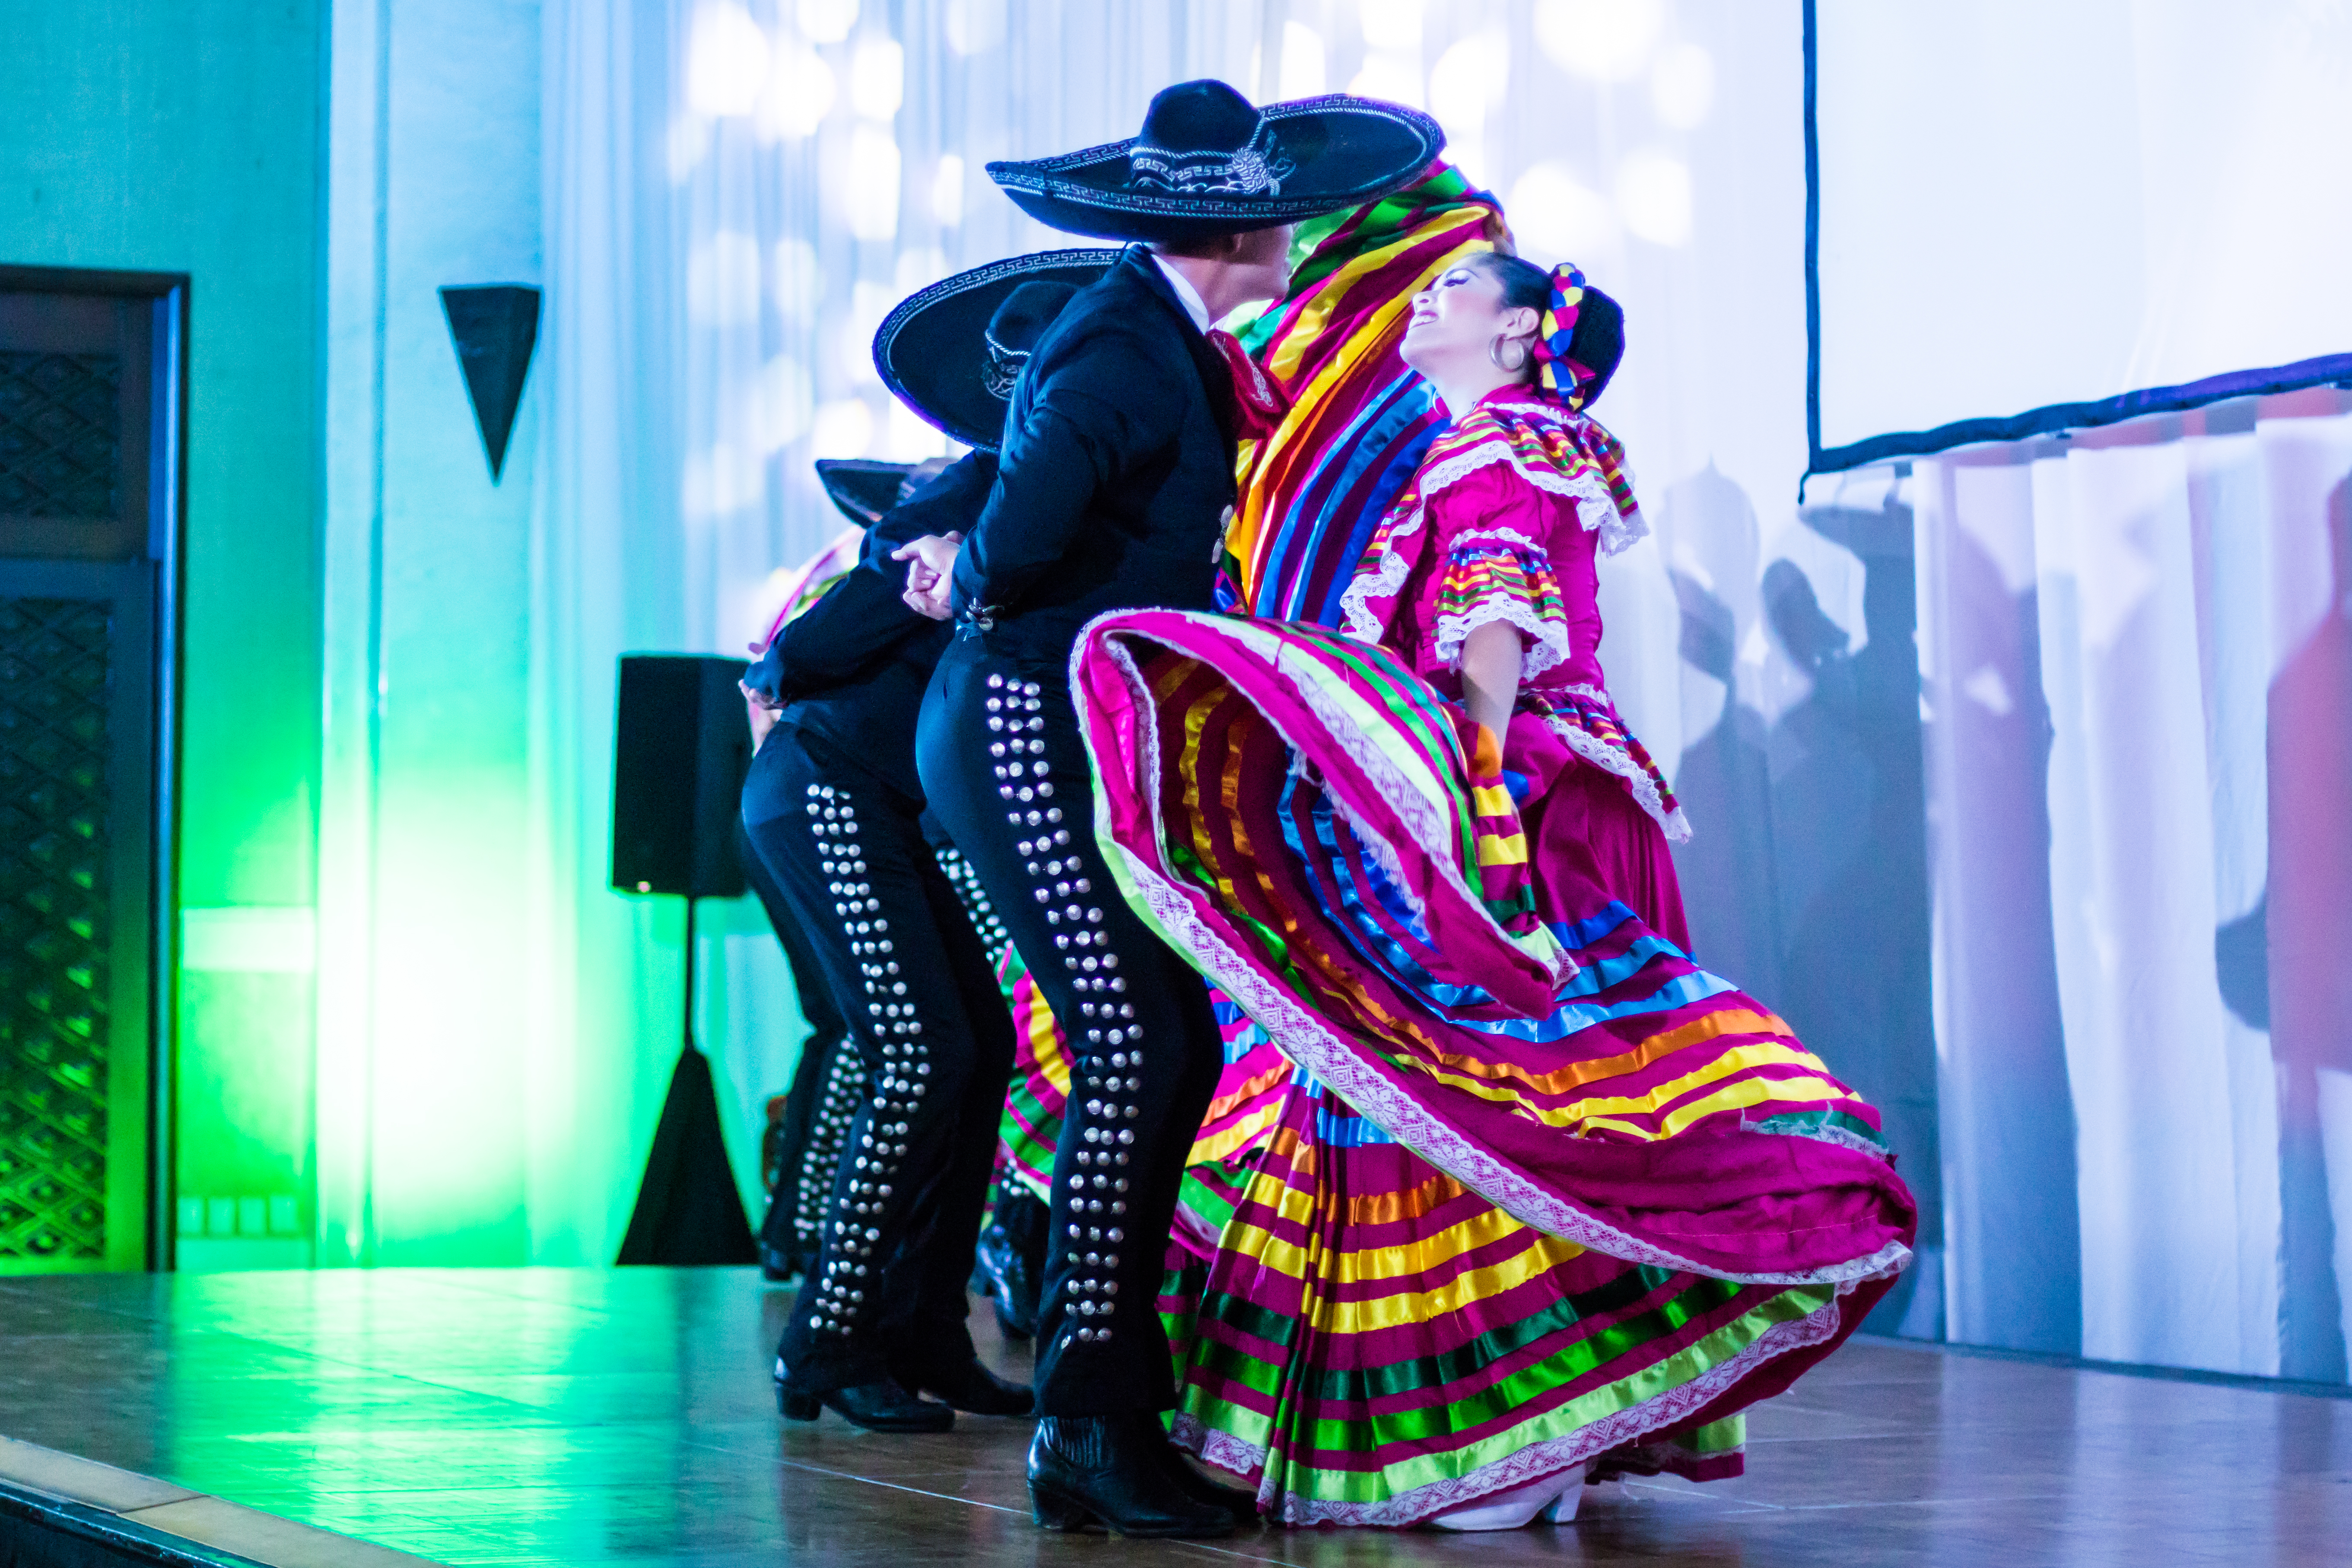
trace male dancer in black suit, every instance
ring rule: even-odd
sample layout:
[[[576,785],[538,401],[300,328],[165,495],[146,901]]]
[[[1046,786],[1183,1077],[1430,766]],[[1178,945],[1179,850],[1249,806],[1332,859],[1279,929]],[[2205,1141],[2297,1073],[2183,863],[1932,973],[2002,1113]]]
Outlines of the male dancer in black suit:
[[[782,1108],[770,1100],[770,1121],[762,1139],[762,1166],[770,1185],[768,1208],[757,1237],[763,1278],[775,1283],[798,1278],[814,1260],[844,1136],[865,1091],[865,1074],[854,1050],[845,1049],[849,1034],[807,932],[738,820],[738,850],[744,870],[786,954],[799,1006],[811,1031],[803,1043]],[[921,465],[857,459],[818,459],[817,477],[836,507],[856,528],[866,529],[945,468],[945,458]],[[781,617],[765,640],[751,645],[761,691],[745,687],[753,752],[758,752],[777,721],[783,622]],[[858,658],[838,672],[854,674]]]
[[[858,1426],[883,1431],[946,1430],[956,1408],[990,1414],[1026,1414],[1030,1392],[999,1380],[978,1364],[965,1323],[965,1291],[1014,1039],[985,954],[920,832],[922,797],[905,736],[938,647],[897,604],[887,552],[912,531],[969,523],[993,477],[993,458],[975,452],[873,526],[860,564],[777,637],[746,684],[781,710],[745,781],[746,833],[811,945],[871,1087],[845,1131],[818,1244],[779,1348],[778,1393],[783,1415],[810,1421],[826,1405]],[[923,1387],[945,1396],[944,1405],[917,1397]]]
[[[856,566],[777,635],[744,679],[747,694],[777,715],[753,762],[742,793],[745,833],[809,942],[863,1067],[868,1090],[845,1130],[816,1249],[777,1352],[779,1410],[790,1419],[814,1420],[825,1406],[871,1431],[944,1431],[957,1409],[992,1415],[1028,1414],[1032,1394],[980,1366],[965,1322],[974,1240],[986,1196],[1014,1038],[987,952],[927,840],[913,744],[918,706],[947,632],[907,609],[892,549],[919,535],[963,529],[979,514],[998,468],[985,424],[957,432],[978,447],[872,524]],[[993,342],[1041,330],[1075,289],[1040,280],[1013,289],[988,321]],[[959,344],[964,379],[980,389],[990,363],[976,321]]]
[[[917,754],[927,797],[984,885],[1062,1026],[1076,1065],[1055,1173],[1045,1286],[1036,1331],[1040,1423],[1027,1469],[1035,1520],[1050,1529],[1101,1522],[1126,1535],[1214,1536],[1251,1513],[1247,1496],[1207,1483],[1168,1447],[1158,1414],[1174,1404],[1171,1358],[1154,1305],[1184,1160],[1219,1075],[1221,1045],[1201,979],[1123,903],[1093,837],[1090,772],[1068,690],[1069,654],[1081,626],[1106,610],[1146,606],[1211,609],[1214,555],[1234,493],[1234,391],[1228,362],[1206,335],[1215,319],[1285,291],[1292,221],[1385,195],[1425,167],[1443,140],[1424,116],[1362,100],[1328,99],[1258,111],[1224,84],[1198,81],[1155,97],[1140,137],[1109,149],[989,171],[1034,216],[1074,232],[1140,241],[1071,302],[1037,344],[1013,389],[994,491],[967,540],[927,539],[908,545],[909,602],[958,624],[924,701]]]

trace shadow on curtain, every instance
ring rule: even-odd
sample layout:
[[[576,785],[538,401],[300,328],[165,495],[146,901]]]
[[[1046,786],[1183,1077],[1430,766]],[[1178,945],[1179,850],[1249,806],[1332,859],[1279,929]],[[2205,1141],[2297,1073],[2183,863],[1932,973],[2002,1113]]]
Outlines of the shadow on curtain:
[[[1660,510],[1679,611],[1686,692],[1722,692],[1712,723],[1699,715],[1675,776],[1696,835],[1675,851],[1701,962],[1745,985],[1781,1013],[1812,1048],[1882,1110],[1885,1131],[1921,1206],[1919,1260],[1872,1316],[1875,1331],[1943,1337],[1942,1217],[1937,1079],[1931,1015],[1911,515],[1889,488],[1876,505],[1832,503],[1799,509],[1801,530],[1762,571],[1757,512],[1742,488],[1711,466],[1669,489]]]
[[[2325,389],[2055,440],[1979,449],[1920,464],[1916,479],[1937,1032],[1941,1046],[1952,1338],[2116,1360],[2336,1382],[2347,1380],[2347,1279],[2352,1279],[2352,396]]]

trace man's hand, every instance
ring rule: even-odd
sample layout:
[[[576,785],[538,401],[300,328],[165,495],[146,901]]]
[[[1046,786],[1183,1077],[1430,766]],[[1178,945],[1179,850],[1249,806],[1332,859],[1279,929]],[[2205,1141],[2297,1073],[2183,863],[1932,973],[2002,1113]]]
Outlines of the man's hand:
[[[952,574],[964,535],[952,531],[945,535],[924,535],[893,552],[892,559],[908,562],[908,583],[902,597],[911,608],[933,620],[947,620],[950,612]]]
[[[775,724],[779,710],[770,705],[750,686],[738,682],[747,702],[747,713],[754,752],[758,751]],[[761,651],[755,647],[754,652]]]

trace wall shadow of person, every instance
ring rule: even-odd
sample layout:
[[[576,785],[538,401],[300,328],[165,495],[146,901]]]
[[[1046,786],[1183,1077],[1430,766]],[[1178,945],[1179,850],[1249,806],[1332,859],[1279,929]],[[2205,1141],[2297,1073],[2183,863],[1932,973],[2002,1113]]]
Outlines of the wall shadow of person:
[[[1956,660],[1924,715],[1922,756],[1942,746],[1952,756],[1954,798],[1941,801],[1941,868],[1945,952],[1943,1016],[1954,1033],[1938,1081],[1938,1123],[1950,1136],[1944,1161],[1955,1182],[1947,1208],[1948,1336],[1975,1343],[2060,1354],[2081,1353],[2083,1305],[2082,1244],[2075,1126],[2055,956],[2048,772],[2055,734],[2042,676],[2038,590],[2031,576],[2014,585],[1983,542],[1950,522],[1948,507],[1937,548],[1945,577],[1933,584],[1948,647],[1937,655]],[[1906,630],[1917,621],[1916,596],[1902,617]]]
[[[1674,770],[1674,788],[1694,826],[1692,838],[1672,849],[1697,961],[1762,998],[1779,994],[1780,971],[1770,833],[1770,794],[1764,716],[1739,698],[1736,676],[1738,648],[1754,617],[1759,529],[1754,510],[1742,488],[1711,466],[1667,489],[1660,511],[1673,590],[1679,608],[1679,653],[1684,664],[1722,685],[1721,708],[1713,723],[1685,747]]]
[[[1683,752],[1674,780],[1696,831],[1675,853],[1699,961],[1780,1011],[1803,1040],[1881,1110],[1888,1140],[1920,1204],[1922,1259],[1873,1314],[1873,1329],[1940,1338],[1942,1217],[1919,710],[1910,510],[1805,510],[1802,521],[1862,560],[1866,639],[1861,651],[1822,607],[1801,566],[1784,558],[1758,576],[1759,531],[1755,510],[1741,487],[1711,466],[1668,489],[1662,510],[1685,664],[1723,686],[1719,715]],[[1738,650],[1759,617],[1811,686],[1809,696],[1772,722],[1738,693]]]
[[[2265,1016],[2280,1084],[2279,1121],[2282,1238],[2281,1375],[2315,1381],[2352,1382],[2352,1355],[2347,1355],[2345,1295],[2352,1281],[2338,1278],[2339,1231],[2352,1217],[2335,1209],[2331,1194],[2352,1194],[2352,1171],[2330,1171],[2331,1160],[2352,1152],[2352,480],[2338,484],[2326,499],[2330,584],[2326,614],[2277,669],[2268,696],[2270,879],[2262,904]],[[2249,948],[2252,932],[2217,931],[2217,959],[2228,940]]]
[[[1811,686],[1807,697],[1781,714],[1767,736],[1783,985],[1772,1000],[1801,1037],[1881,1111],[1885,1133],[1918,1202],[1922,1261],[1873,1314],[1874,1329],[1941,1338],[1943,1239],[1937,1064],[1934,1042],[1924,784],[1911,510],[1892,500],[1879,510],[1832,506],[1800,509],[1800,521],[1864,563],[1863,647],[1822,610],[1811,581],[1793,559],[1777,559],[1763,573],[1761,600],[1770,635]]]

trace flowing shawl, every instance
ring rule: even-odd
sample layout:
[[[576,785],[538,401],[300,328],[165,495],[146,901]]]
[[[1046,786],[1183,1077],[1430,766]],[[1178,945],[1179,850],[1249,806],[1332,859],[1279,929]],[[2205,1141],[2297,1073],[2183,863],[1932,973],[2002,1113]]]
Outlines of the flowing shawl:
[[[1443,420],[1433,392],[1397,354],[1414,293],[1463,257],[1493,248],[1507,235],[1498,203],[1440,160],[1412,186],[1378,202],[1299,226],[1291,292],[1238,335],[1288,405],[1274,435],[1243,443],[1239,459],[1237,507],[1225,533],[1223,607],[1272,618],[1338,625],[1340,597],[1377,522],[1412,476]]]

